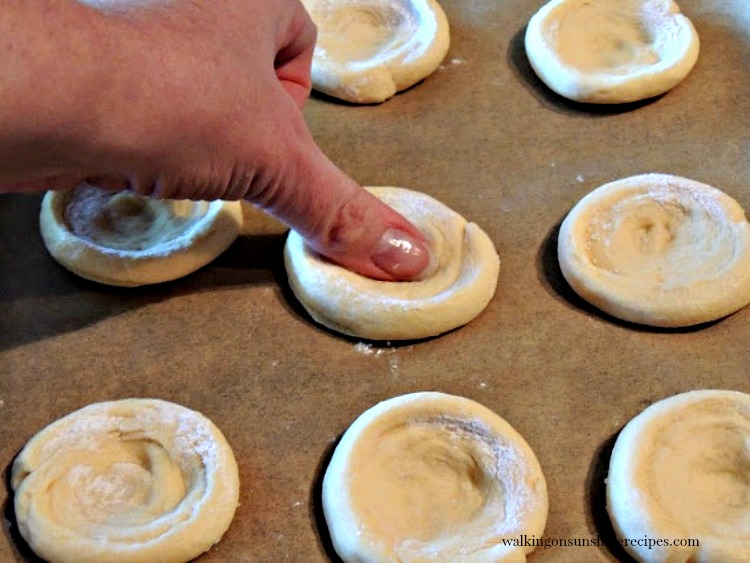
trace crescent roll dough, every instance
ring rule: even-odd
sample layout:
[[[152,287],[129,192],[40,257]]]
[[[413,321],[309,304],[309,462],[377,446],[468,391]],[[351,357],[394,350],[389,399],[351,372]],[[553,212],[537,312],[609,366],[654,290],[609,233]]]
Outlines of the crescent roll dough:
[[[425,78],[438,68],[449,48],[449,30],[447,18],[436,0],[302,0],[318,28],[318,40],[314,53],[312,68],[313,87],[320,92],[354,103],[379,103]]]
[[[202,414],[175,404],[153,399],[128,399],[93,404],[67,415],[46,427],[29,441],[13,463],[11,483],[15,492],[14,507],[20,533],[37,555],[52,562],[104,562],[115,563],[186,562],[200,555],[218,541],[229,526],[238,504],[239,492],[238,468],[231,449],[219,429]]]
[[[580,102],[608,104],[631,102],[656,96],[671,89],[684,79],[696,63],[699,51],[699,38],[690,20],[681,13],[676,3],[671,0],[550,0],[529,21],[525,37],[525,47],[530,64],[541,80],[551,89],[562,96]]]
[[[443,333],[468,323],[486,307],[495,292],[500,262],[491,240],[481,229],[441,203],[423,193],[395,187],[370,188],[370,191],[412,222],[426,237],[434,265],[424,280],[406,282],[383,282],[362,276],[325,260],[306,246],[302,237],[295,231],[290,232],[285,248],[285,263],[291,289],[302,305],[317,322],[340,333],[373,340],[401,340],[425,338]]]
[[[159,200],[142,197],[128,192],[108,192],[87,184],[83,184],[72,190],[48,192],[43,199],[40,220],[41,233],[48,251],[61,265],[81,277],[105,284],[131,287],[173,280],[193,272],[209,263],[230,246],[240,232],[242,225],[242,211],[239,202],[198,202],[183,200]]]
[[[520,535],[541,537],[546,524],[548,505],[546,483],[535,455],[523,438],[504,420],[484,406],[465,398],[433,392],[423,392],[401,396],[379,403],[361,415],[346,432],[337,447],[324,476],[322,496],[324,513],[336,551],[345,562],[382,561],[522,562],[533,548],[517,545]]]
[[[733,562],[750,561],[750,395],[736,391],[700,390],[683,393],[654,403],[629,422],[618,436],[611,458],[607,480],[607,508],[614,527],[627,551],[638,560],[651,563],[700,561],[705,562]],[[660,540],[659,545],[625,541],[634,538]]]
[[[740,205],[727,195],[711,186],[680,177],[663,174],[644,174],[623,179],[603,185],[586,196],[573,208],[561,225],[558,244],[558,256],[562,273],[572,288],[583,298],[611,315],[630,322],[661,327],[682,327],[711,321],[730,314],[750,303],[750,226]]]

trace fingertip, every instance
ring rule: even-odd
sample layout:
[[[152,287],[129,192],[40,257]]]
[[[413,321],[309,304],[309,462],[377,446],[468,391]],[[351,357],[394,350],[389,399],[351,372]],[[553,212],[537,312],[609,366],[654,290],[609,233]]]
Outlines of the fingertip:
[[[386,281],[412,281],[424,275],[431,261],[429,249],[425,236],[407,219],[372,193],[365,189],[335,166],[311,140],[297,145],[297,152],[287,160],[296,164],[286,167],[284,179],[276,183],[277,189],[252,192],[248,198],[297,231],[305,238],[308,247],[332,262],[363,276]]]
[[[410,281],[418,278],[426,269],[430,262],[430,255],[426,244],[422,236],[417,237],[400,229],[389,228],[381,236],[373,253],[370,258],[374,264],[384,272],[394,281]]]
[[[334,224],[337,235],[323,238],[328,242],[320,247],[319,252],[339,265],[364,276],[383,281],[412,281],[421,278],[426,272],[431,262],[431,256],[427,242],[423,234],[403,216],[362,188],[358,188],[360,197],[354,197],[349,204],[342,207]]]
[[[401,231],[393,229],[389,229],[384,232],[371,255],[365,255],[328,252],[324,249],[317,249],[320,254],[340,266],[363,276],[382,281],[397,282],[415,281],[423,278],[431,263],[430,253],[425,243]]]

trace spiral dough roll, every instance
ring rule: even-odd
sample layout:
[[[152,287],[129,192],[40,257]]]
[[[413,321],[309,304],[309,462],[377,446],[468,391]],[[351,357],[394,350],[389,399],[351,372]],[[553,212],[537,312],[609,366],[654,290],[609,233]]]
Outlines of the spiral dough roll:
[[[346,432],[336,449],[324,477],[322,496],[324,513],[336,551],[345,562],[382,561],[523,562],[531,548],[504,541],[525,535],[541,537],[546,524],[548,504],[546,482],[534,453],[525,441],[506,421],[482,405],[466,398],[435,392],[420,392],[396,397],[379,403],[361,415]]]
[[[408,282],[387,282],[374,280],[352,272],[325,260],[305,246],[303,238],[295,231],[290,232],[285,249],[285,262],[291,288],[302,305],[317,322],[340,333],[373,340],[403,340],[424,338],[437,335],[464,325],[480,314],[491,300],[496,288],[500,262],[492,242],[484,231],[441,203],[423,193],[396,187],[368,188],[378,197],[412,222],[425,235],[432,257],[432,264],[421,280]]]
[[[50,424],[30,440],[13,463],[11,484],[15,492],[14,505],[19,531],[37,555],[53,562],[185,562],[197,557],[218,541],[229,526],[238,505],[239,491],[238,469],[232,450],[218,428],[202,414],[172,403],[151,399],[128,399],[92,404]]]
[[[588,194],[575,206],[561,225],[558,244],[558,257],[562,272],[571,287],[583,298],[614,317],[640,324],[662,327],[690,326],[715,320],[735,312],[750,303],[750,226],[740,205],[726,194],[713,187],[685,178],[664,174],[643,174],[608,183]]]

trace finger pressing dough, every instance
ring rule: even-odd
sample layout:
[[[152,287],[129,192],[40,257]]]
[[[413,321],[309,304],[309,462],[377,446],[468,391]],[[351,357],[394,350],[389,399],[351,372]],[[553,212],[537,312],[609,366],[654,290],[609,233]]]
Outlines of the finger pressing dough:
[[[285,263],[291,289],[308,313],[319,323],[340,333],[373,340],[400,340],[425,338],[443,333],[468,323],[486,307],[495,292],[499,270],[499,259],[491,240],[476,224],[467,222],[464,218],[441,203],[423,193],[395,187],[378,187],[369,190],[413,223],[426,237],[433,264],[423,280],[408,282],[387,282],[370,279],[327,261],[306,246],[302,237],[295,231],[290,232],[285,248]]]
[[[108,285],[133,287],[173,280],[193,272],[210,262],[230,246],[242,228],[242,213],[239,202],[198,202],[183,200],[159,200],[141,197],[129,192],[108,192],[87,184],[82,184],[72,190],[48,192],[43,199],[40,220],[41,233],[48,251],[61,265],[81,277]]]
[[[219,429],[202,414],[172,403],[151,399],[128,399],[93,404],[72,413],[46,427],[29,441],[13,463],[11,483],[15,492],[14,507],[20,533],[37,555],[51,562],[100,562],[117,563],[186,562],[202,554],[218,541],[229,526],[238,504],[239,492],[238,468],[232,451]]]
[[[449,26],[443,10],[435,0],[302,0],[318,29],[318,37],[312,64],[312,84],[316,90],[343,100],[360,104],[381,102],[424,79],[438,68],[449,48]]]
[[[578,102],[609,104],[631,102],[656,96],[670,90],[684,79],[696,63],[699,51],[698,35],[689,19],[680,13],[679,7],[671,0],[550,0],[529,21],[525,37],[525,47],[530,64],[541,80],[551,89],[562,96]]]
[[[546,483],[535,455],[523,438],[503,419],[480,404],[465,398],[433,392],[423,392],[401,396],[379,403],[360,416],[345,433],[335,451],[324,477],[322,496],[324,514],[336,552],[345,562],[364,561],[518,561],[522,562],[533,548],[504,543],[501,539],[516,540],[522,535],[541,537],[545,527],[548,507]]]
[[[653,404],[629,422],[618,436],[611,458],[607,480],[607,508],[616,532],[628,552],[640,561],[652,563],[697,561],[714,562],[731,562],[750,561],[750,395],[735,391],[701,390],[680,394]],[[659,545],[625,541],[638,538],[660,539]]]
[[[661,327],[682,327],[711,321],[730,314],[750,303],[750,226],[740,205],[724,193],[710,186],[684,178],[663,174],[644,174],[623,179],[603,185],[586,196],[577,204],[562,223],[559,234],[558,255],[561,270],[570,285],[581,297],[613,316],[631,322]]]

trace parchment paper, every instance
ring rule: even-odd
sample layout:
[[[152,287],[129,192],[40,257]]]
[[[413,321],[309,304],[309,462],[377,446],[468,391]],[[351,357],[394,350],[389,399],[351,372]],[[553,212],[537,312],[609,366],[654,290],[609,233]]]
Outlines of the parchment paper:
[[[133,290],[110,288],[85,281],[65,271],[48,256],[37,233],[40,196],[0,196],[0,465],[7,468],[28,439],[48,423],[91,402],[128,397],[159,397],[202,411],[223,430],[240,461],[241,503],[229,532],[203,561],[326,561],[333,557],[320,509],[319,484],[337,438],[360,413],[381,400],[412,391],[435,390],[474,398],[507,419],[527,440],[539,458],[549,487],[548,538],[602,538],[606,546],[537,549],[530,561],[612,561],[625,557],[613,540],[604,506],[603,483],[613,442],[622,425],[652,402],[692,388],[725,388],[750,392],[750,308],[698,329],[667,331],[640,328],[608,318],[578,299],[564,283],[556,263],[556,233],[563,216],[581,197],[604,182],[646,171],[682,175],[721,188],[750,210],[750,4],[745,0],[682,0],[681,9],[693,20],[702,41],[699,62],[683,84],[656,100],[615,108],[581,106],[552,95],[532,73],[522,47],[526,22],[544,2],[523,0],[443,0],[451,26],[452,45],[443,66],[429,79],[380,106],[356,107],[317,97],[309,102],[305,115],[318,142],[334,161],[364,185],[394,185],[424,191],[485,228],[503,260],[497,294],[484,313],[468,326],[431,340],[391,346],[382,343],[362,345],[315,326],[288,291],[282,260],[283,235],[244,236],[207,268],[175,282]],[[31,559],[13,524],[7,479],[0,491],[6,519],[0,561]]]

